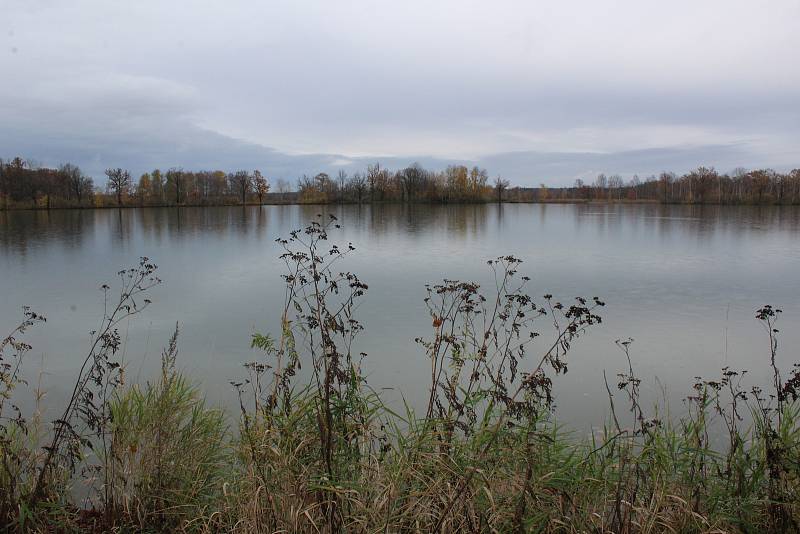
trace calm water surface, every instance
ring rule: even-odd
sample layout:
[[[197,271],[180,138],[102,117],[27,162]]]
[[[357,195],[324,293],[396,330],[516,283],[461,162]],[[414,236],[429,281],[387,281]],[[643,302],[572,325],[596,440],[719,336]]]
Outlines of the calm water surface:
[[[551,293],[564,301],[578,295],[599,296],[607,303],[603,324],[578,341],[569,357],[569,373],[555,381],[559,414],[566,422],[603,423],[606,401],[602,371],[612,377],[627,364],[613,340],[633,336],[634,365],[652,396],[664,385],[673,400],[688,394],[694,376],[715,377],[723,366],[751,369],[751,381],[764,381],[767,357],[764,331],[753,317],[755,309],[768,302],[782,309],[780,358],[788,363],[800,360],[800,212],[797,208],[733,207],[558,205],[329,207],[289,206],[107,210],[0,213],[0,332],[10,331],[26,304],[49,319],[29,337],[34,347],[26,368],[30,379],[41,378],[52,412],[63,398],[102,313],[101,283],[115,281],[114,273],[147,255],[157,263],[164,283],[152,292],[153,305],[123,328],[128,379],[146,380],[158,366],[159,354],[176,321],[181,325],[179,364],[203,384],[211,401],[230,406],[235,397],[229,382],[243,377],[242,364],[257,356],[248,346],[251,332],[276,332],[283,299],[280,252],[274,240],[308,223],[318,211],[335,212],[343,226],[341,237],[358,248],[345,267],[357,273],[371,287],[358,312],[366,328],[356,348],[369,354],[365,367],[372,387],[392,388],[387,395],[404,395],[413,403],[425,396],[428,362],[413,338],[430,334],[430,320],[423,303],[425,284],[446,278],[490,281],[485,260],[510,253],[524,260],[520,273],[532,277],[531,294]]]

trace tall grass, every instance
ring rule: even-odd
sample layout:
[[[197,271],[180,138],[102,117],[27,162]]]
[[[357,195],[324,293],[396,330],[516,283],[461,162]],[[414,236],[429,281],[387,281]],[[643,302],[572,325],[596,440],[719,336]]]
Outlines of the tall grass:
[[[602,433],[578,437],[559,426],[553,406],[553,376],[566,372],[568,351],[584,332],[601,324],[602,300],[579,298],[567,305],[548,295],[536,300],[524,292],[528,279],[517,274],[521,262],[510,255],[488,262],[496,283],[488,295],[475,283],[447,280],[426,289],[432,332],[417,340],[430,361],[429,396],[419,413],[406,404],[400,411],[386,404],[365,380],[355,342],[363,330],[354,312],[369,287],[355,275],[335,270],[353,245],[339,247],[328,240],[338,223],[320,220],[278,242],[284,247],[286,299],[278,335],[255,334],[250,343],[261,354],[233,384],[240,394],[237,415],[207,406],[198,387],[176,369],[178,328],[162,354],[162,372],[152,383],[124,384],[117,374],[113,327],[86,358],[92,373],[78,375],[75,407],[51,428],[20,413],[3,419],[0,437],[0,520],[6,530],[81,530],[229,532],[776,532],[797,532],[800,519],[800,366],[787,373],[778,358],[778,310],[766,305],[755,313],[766,332],[764,364],[774,377],[768,390],[746,385],[743,373],[725,368],[715,380],[697,380],[682,414],[670,416],[666,406],[643,408],[631,340],[617,341],[629,364],[607,385],[610,416]],[[19,370],[28,346],[18,339],[41,319],[30,311],[20,326],[0,347],[3,392],[0,411],[12,400],[14,388],[24,387]],[[76,501],[72,488],[84,482],[93,489],[89,501]],[[129,298],[148,284],[122,285],[123,314]]]
[[[162,373],[157,382],[141,387],[134,385],[118,395],[111,401],[112,427],[112,445],[103,463],[104,468],[110,471],[107,502],[114,505],[111,518],[123,517],[140,528],[158,526],[171,528],[180,525],[185,518],[201,516],[223,497],[223,487],[227,471],[225,465],[230,449],[230,439],[221,410],[206,407],[198,388],[175,370],[178,327],[162,357]]]

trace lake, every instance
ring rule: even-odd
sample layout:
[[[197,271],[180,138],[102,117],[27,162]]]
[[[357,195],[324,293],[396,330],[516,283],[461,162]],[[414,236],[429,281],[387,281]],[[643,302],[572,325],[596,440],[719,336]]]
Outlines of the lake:
[[[96,328],[102,315],[101,283],[115,284],[115,273],[148,255],[158,265],[163,284],[151,291],[152,305],[122,328],[127,380],[146,380],[158,367],[160,351],[167,342],[176,321],[181,325],[179,366],[201,383],[212,402],[230,406],[236,401],[230,382],[246,375],[242,365],[259,355],[249,348],[251,332],[278,332],[283,296],[281,250],[274,240],[306,225],[319,212],[336,214],[342,225],[340,242],[352,242],[357,250],[342,264],[370,285],[358,312],[365,329],[355,347],[369,354],[363,365],[374,388],[386,388],[390,397],[402,394],[413,404],[421,404],[427,389],[429,362],[413,338],[431,335],[431,320],[424,305],[425,285],[446,278],[490,282],[486,260],[510,253],[524,260],[519,273],[531,277],[530,293],[537,297],[549,292],[565,302],[577,295],[604,299],[603,323],[576,342],[568,358],[570,372],[554,381],[559,417],[570,424],[603,423],[607,407],[603,370],[612,378],[628,364],[614,340],[633,336],[632,359],[648,396],[659,396],[662,386],[675,401],[688,394],[695,376],[717,377],[722,366],[750,369],[752,383],[763,383],[767,378],[768,342],[763,328],[754,317],[755,310],[767,302],[782,309],[779,357],[786,367],[800,358],[800,209],[794,207],[509,204],[503,205],[469,205],[287,206],[0,212],[0,332],[4,335],[18,323],[24,304],[49,318],[27,338],[34,348],[27,361],[26,374],[33,383],[39,377],[47,394],[44,404],[51,416],[66,393],[88,347],[89,332]]]

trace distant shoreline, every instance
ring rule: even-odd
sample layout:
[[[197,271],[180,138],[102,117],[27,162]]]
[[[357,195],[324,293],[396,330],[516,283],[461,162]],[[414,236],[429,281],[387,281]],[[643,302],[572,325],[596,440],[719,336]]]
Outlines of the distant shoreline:
[[[251,207],[264,206],[350,206],[359,205],[363,206],[382,205],[410,205],[447,206],[470,205],[524,204],[621,205],[672,205],[695,206],[766,206],[771,207],[794,206],[800,206],[800,204],[767,202],[757,203],[685,202],[674,201],[666,202],[654,199],[621,199],[617,200],[599,199],[559,199],[537,200],[520,200],[511,199],[500,202],[495,201],[475,202],[446,202],[424,201],[405,202],[399,201],[349,202],[329,202],[325,203],[313,202],[285,201],[249,202],[245,204],[218,203],[204,204],[135,204],[88,206],[0,206],[0,212],[29,211],[109,210],[116,209],[177,208]]]
[[[426,169],[416,163],[404,168],[391,171],[377,163],[351,175],[340,169],[336,176],[321,172],[313,176],[304,175],[297,180],[296,192],[285,179],[277,179],[274,188],[260,171],[191,171],[175,168],[144,173],[136,181],[125,168],[110,168],[105,171],[107,182],[98,186],[74,164],[64,164],[56,169],[35,166],[18,157],[6,162],[0,161],[0,210],[21,209],[68,209],[140,207],[169,207],[296,204],[318,205],[395,203],[410,204],[558,203],[730,205],[800,205],[800,168],[782,174],[770,169],[736,169],[731,175],[718,173],[714,168],[700,167],[682,175],[666,172],[641,179],[635,174],[627,181],[620,175],[599,174],[590,182],[577,177],[572,186],[549,187],[543,183],[536,187],[511,186],[510,181],[499,176],[490,181],[489,171],[476,166],[452,165],[443,170]]]

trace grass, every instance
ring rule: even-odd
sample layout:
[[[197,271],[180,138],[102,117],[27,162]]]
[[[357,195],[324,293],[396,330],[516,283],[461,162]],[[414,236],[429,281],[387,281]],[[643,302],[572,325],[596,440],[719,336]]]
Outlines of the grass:
[[[0,422],[0,523],[8,531],[231,532],[768,532],[797,532],[800,519],[800,367],[786,372],[777,360],[778,310],[766,305],[755,314],[767,332],[764,362],[775,378],[767,391],[745,385],[743,374],[727,368],[714,380],[697,380],[682,415],[665,416],[666,406],[643,409],[629,341],[618,341],[630,364],[608,387],[610,417],[603,432],[584,438],[560,428],[552,406],[552,377],[566,371],[566,355],[586,330],[599,327],[603,302],[595,298],[562,304],[549,295],[534,300],[523,291],[528,280],[516,274],[521,262],[510,255],[490,261],[497,290],[486,296],[476,284],[447,280],[427,288],[432,331],[418,341],[431,362],[430,395],[425,410],[392,410],[364,380],[354,341],[362,330],[354,312],[368,288],[355,274],[335,272],[337,261],[353,249],[329,243],[336,221],[319,221],[279,242],[284,248],[286,299],[279,335],[255,334],[250,342],[261,356],[246,367],[245,378],[232,384],[239,390],[240,413],[230,415],[206,404],[200,389],[176,369],[178,329],[163,352],[161,375],[144,384],[124,384],[118,372],[114,323],[143,307],[141,294],[154,283],[152,263],[144,259],[138,270],[123,271],[120,300],[113,299],[79,376],[74,399],[53,427],[11,409],[15,389],[26,386],[18,370],[29,347],[19,340],[42,319],[31,312],[0,348]],[[75,498],[76,488],[89,488],[87,500]]]
[[[157,382],[141,387],[134,385],[114,397],[110,407],[112,415],[111,446],[102,466],[110,472],[107,487],[111,494],[104,499],[115,505],[115,510],[107,510],[109,517],[126,517],[138,528],[179,524],[186,515],[200,515],[222,497],[230,439],[222,411],[207,407],[197,387],[174,369],[177,329],[169,350],[165,352],[162,373]]]

